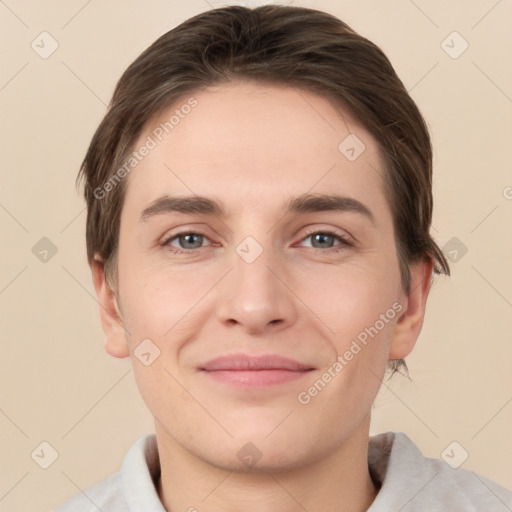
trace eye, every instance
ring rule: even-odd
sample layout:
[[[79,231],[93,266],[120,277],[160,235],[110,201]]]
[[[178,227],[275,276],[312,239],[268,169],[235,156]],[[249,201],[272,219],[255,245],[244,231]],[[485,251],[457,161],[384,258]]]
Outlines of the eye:
[[[354,245],[353,242],[343,235],[330,230],[317,230],[311,231],[302,239],[302,243],[311,238],[311,249],[318,250],[324,252],[338,252]],[[209,241],[208,237],[201,232],[183,231],[172,235],[163,241],[161,245],[167,247],[172,253],[191,253],[198,249],[207,246],[204,242]],[[210,244],[214,246],[219,244]]]
[[[170,247],[173,252],[180,253],[190,252],[191,251],[203,247],[203,242],[208,239],[205,235],[201,233],[185,231],[187,232],[183,232],[174,234],[163,242],[162,241],[162,245]]]
[[[341,234],[328,230],[317,230],[308,233],[306,237],[302,239],[303,243],[306,239],[311,239],[313,249],[335,252],[342,250],[353,245],[353,244],[348,238]],[[334,245],[336,241],[340,242],[336,245]]]

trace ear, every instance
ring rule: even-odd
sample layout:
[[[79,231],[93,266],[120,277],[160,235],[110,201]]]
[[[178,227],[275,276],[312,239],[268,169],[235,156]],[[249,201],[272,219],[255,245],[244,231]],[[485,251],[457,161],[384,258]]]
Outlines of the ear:
[[[431,287],[432,281],[433,261],[425,259],[418,262],[411,267],[411,285],[409,294],[405,296],[405,302],[403,311],[395,327],[391,341],[389,359],[391,360],[404,358],[412,351],[421,331],[424,318],[427,299]]]
[[[104,269],[104,264],[98,255],[95,255],[92,266],[92,274],[97,297],[100,305],[100,312],[102,328],[105,334],[105,349],[112,356],[120,358],[128,357],[130,355],[128,342],[126,338],[126,332],[124,328],[122,316],[120,311],[115,293],[109,286],[106,280]]]

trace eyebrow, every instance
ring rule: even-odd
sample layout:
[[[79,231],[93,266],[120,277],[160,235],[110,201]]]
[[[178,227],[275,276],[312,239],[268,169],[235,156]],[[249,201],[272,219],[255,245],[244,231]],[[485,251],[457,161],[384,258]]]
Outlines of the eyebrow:
[[[227,215],[222,203],[204,196],[173,196],[165,195],[151,202],[141,213],[140,219],[143,223],[153,216],[165,213],[200,214],[225,218]],[[352,212],[360,214],[369,219],[372,223],[376,224],[375,217],[369,208],[356,199],[335,194],[318,194],[314,195],[304,194],[297,197],[291,198],[286,204],[285,215],[293,213],[308,213],[330,211]]]

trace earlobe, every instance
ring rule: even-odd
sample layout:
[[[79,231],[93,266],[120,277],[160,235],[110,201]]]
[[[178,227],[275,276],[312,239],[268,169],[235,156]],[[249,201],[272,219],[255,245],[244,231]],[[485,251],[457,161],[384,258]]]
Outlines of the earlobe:
[[[403,313],[396,324],[391,341],[389,359],[391,360],[404,358],[412,351],[421,331],[425,313],[426,303],[432,282],[433,260],[422,260],[411,267],[411,286],[409,294],[406,297],[406,302]]]
[[[130,356],[129,347],[121,313],[115,293],[110,287],[107,282],[104,269],[104,264],[99,255],[95,255],[92,265],[92,275],[97,297],[100,307],[100,314],[102,327],[105,335],[105,348],[108,353],[114,357],[122,358]]]

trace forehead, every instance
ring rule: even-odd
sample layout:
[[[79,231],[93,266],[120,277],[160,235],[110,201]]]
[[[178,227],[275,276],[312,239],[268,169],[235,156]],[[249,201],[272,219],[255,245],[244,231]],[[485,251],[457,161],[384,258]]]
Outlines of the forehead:
[[[147,123],[134,148],[141,148],[144,144],[153,146],[129,175],[125,204],[134,205],[140,209],[164,194],[183,195],[214,195],[235,206],[262,205],[280,200],[285,201],[291,197],[306,193],[328,193],[333,191],[366,199],[374,203],[383,203],[383,174],[378,146],[374,138],[357,120],[325,98],[297,88],[249,82],[236,82],[211,87],[182,98]]]

